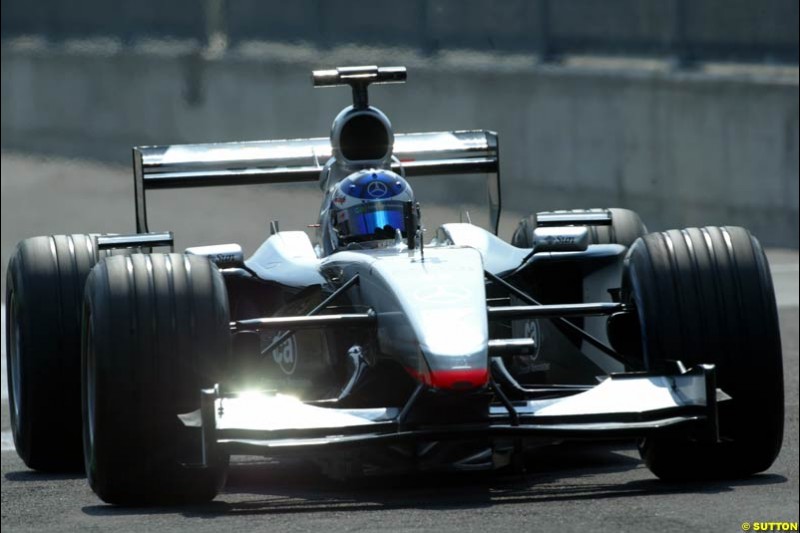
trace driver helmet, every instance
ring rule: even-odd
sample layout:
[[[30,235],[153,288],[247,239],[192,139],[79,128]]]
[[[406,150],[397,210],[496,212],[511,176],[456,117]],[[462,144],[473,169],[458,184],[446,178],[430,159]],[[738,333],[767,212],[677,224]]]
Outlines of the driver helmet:
[[[338,247],[342,247],[355,243],[365,246],[378,247],[396,239],[398,229],[404,238],[406,231],[404,216],[404,204],[414,201],[413,191],[404,178],[392,171],[381,169],[366,169],[351,174],[336,185],[329,209],[331,226],[338,240]]]

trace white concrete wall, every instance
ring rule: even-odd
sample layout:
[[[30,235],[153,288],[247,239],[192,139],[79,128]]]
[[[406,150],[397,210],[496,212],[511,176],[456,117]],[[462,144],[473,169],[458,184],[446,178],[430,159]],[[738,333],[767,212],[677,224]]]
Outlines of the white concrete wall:
[[[387,112],[397,131],[487,128],[500,132],[505,206],[522,211],[576,207],[622,206],[638,210],[652,230],[706,224],[747,225],[765,244],[798,247],[798,70],[782,74],[685,72],[654,69],[513,65],[488,61],[480,64],[421,64],[410,67],[408,85],[374,87],[371,102]],[[280,60],[230,55],[213,61],[191,54],[69,52],[4,46],[2,54],[2,147],[34,149],[125,161],[131,145],[316,136],[326,135],[333,115],[350,99],[347,89],[312,90],[309,70],[327,65],[311,55]],[[453,186],[436,192],[464,202],[465,194]],[[357,54],[347,63],[360,63]]]

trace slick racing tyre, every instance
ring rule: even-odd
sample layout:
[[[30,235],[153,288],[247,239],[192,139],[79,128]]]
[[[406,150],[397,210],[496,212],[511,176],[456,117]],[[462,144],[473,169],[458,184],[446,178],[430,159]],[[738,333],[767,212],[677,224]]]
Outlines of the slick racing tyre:
[[[646,234],[647,230],[638,214],[631,210],[619,208],[610,208],[608,209],[578,209],[556,212],[567,214],[579,214],[608,211],[611,213],[612,221],[611,225],[604,226],[596,225],[589,225],[589,244],[620,244],[629,247],[637,238]],[[519,224],[512,237],[511,244],[520,248],[533,248],[533,231],[537,226],[537,214],[533,214],[520,220]]]
[[[222,276],[215,266],[203,257],[178,254],[134,254],[107,258],[93,269],[86,283],[82,352],[82,403],[84,418],[84,444],[86,469],[90,485],[97,495],[105,502],[124,505],[194,503],[212,500],[224,482],[227,458],[212,456],[206,469],[200,467],[202,446],[200,428],[186,428],[177,416],[199,408],[201,390],[219,382],[230,353],[229,313],[227,293]]]
[[[732,398],[718,404],[720,441],[715,443],[686,438],[662,436],[644,439],[640,449],[642,457],[654,475],[666,480],[714,479],[746,476],[766,470],[776,458],[782,444],[784,413],[781,343],[775,297],[767,260],[759,243],[747,230],[737,227],[704,227],[650,234],[636,241],[627,254],[622,296],[635,305],[641,328],[644,361],[647,369],[659,371],[667,360],[680,360],[687,368],[703,363],[716,365],[717,386]]]
[[[90,235],[56,235],[30,238],[20,242],[10,260],[7,272],[6,301],[6,346],[11,427],[16,450],[26,465],[32,469],[55,472],[83,470],[80,397],[80,324],[84,285],[89,272],[96,261],[95,241]]]

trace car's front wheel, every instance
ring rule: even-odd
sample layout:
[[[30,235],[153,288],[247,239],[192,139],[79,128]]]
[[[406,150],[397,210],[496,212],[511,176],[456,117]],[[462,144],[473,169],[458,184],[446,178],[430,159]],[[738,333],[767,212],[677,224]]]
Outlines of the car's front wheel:
[[[201,389],[219,382],[230,354],[229,315],[227,293],[222,276],[215,266],[203,257],[177,254],[135,254],[106,258],[93,269],[86,283],[82,351],[82,378],[83,435],[86,469],[90,485],[102,500],[110,503],[130,505],[200,502],[212,499],[224,483],[225,457],[211,457],[208,466],[201,469],[201,438],[199,429],[185,427],[177,416],[199,408]]]
[[[668,437],[646,438],[641,445],[641,454],[650,470],[660,478],[669,480],[706,479],[747,476],[768,469],[780,451],[783,436],[784,408],[781,347],[776,302],[767,259],[759,243],[747,230],[737,227],[705,227],[654,233],[637,240],[627,254],[622,296],[635,305],[640,325],[644,360],[647,369],[660,371],[668,360],[680,360],[687,367],[705,363],[716,365],[717,386],[732,398],[718,403],[720,442]]]

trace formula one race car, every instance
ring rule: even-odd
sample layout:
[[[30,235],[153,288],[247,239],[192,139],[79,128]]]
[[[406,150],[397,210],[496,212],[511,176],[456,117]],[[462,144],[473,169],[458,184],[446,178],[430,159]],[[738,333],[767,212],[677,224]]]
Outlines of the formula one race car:
[[[350,85],[354,101],[335,118],[330,138],[134,148],[136,235],[67,235],[36,237],[21,242],[9,264],[6,302],[11,421],[17,452],[31,469],[60,471],[85,467],[92,489],[106,502],[129,504],[205,501],[214,497],[223,485],[230,455],[309,458],[333,474],[365,465],[381,469],[479,470],[512,466],[536,447],[573,439],[638,438],[643,460],[662,479],[704,479],[750,475],[769,468],[781,448],[783,425],[782,359],[775,299],[767,260],[757,240],[741,227],[706,227],[650,233],[632,210],[599,209],[540,212],[521,221],[510,244],[497,237],[500,204],[498,134],[488,131],[394,134],[386,115],[368,104],[369,84],[405,82],[405,68],[350,67],[313,72],[315,86]],[[316,244],[302,231],[280,231],[276,222],[272,234],[247,260],[237,244],[193,247],[182,253],[154,253],[153,248],[173,246],[172,234],[149,232],[145,192],[156,189],[319,180],[324,195]],[[492,232],[468,223],[444,224],[424,243],[420,209],[408,180],[414,176],[487,173]]]

